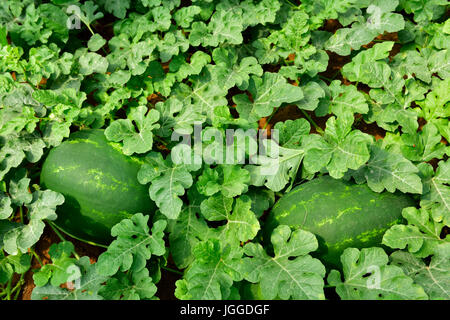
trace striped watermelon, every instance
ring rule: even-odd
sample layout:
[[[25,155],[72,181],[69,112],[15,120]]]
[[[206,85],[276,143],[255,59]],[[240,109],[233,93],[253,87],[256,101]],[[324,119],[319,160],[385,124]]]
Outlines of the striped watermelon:
[[[148,194],[148,188],[137,181],[137,173],[142,162],[137,158],[124,155],[118,145],[107,141],[102,130],[89,130],[74,132],[69,139],[50,151],[43,165],[40,178],[42,187],[62,193],[65,198],[64,204],[57,209],[58,219],[54,222],[61,230],[75,238],[95,244],[107,245],[112,239],[109,229],[124,218],[128,218],[133,214],[139,212],[147,214],[153,211],[155,207]]]
[[[274,206],[268,218],[265,229],[265,239],[270,238],[271,231],[278,225],[283,224],[295,228],[302,228],[311,232],[317,236],[319,243],[318,257],[329,267],[340,267],[340,256],[344,249],[350,247],[360,248],[380,245],[384,232],[391,226],[402,221],[402,208],[415,205],[413,199],[406,194],[385,192],[379,193],[374,192],[365,184],[360,185],[342,180],[333,179],[329,176],[322,176],[298,186],[282,197]]]

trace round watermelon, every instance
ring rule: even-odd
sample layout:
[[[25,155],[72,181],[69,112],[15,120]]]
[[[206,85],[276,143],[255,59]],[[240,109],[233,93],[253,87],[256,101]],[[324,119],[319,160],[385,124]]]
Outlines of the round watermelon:
[[[272,230],[280,224],[287,225],[293,228],[301,228],[315,234],[319,243],[318,257],[328,266],[340,268],[340,256],[347,247],[361,248],[381,245],[382,238],[385,231],[394,224],[400,223],[403,219],[401,213],[404,207],[415,206],[415,202],[409,195],[398,192],[394,193],[386,192],[378,193],[373,191],[365,184],[358,184],[341,180],[325,175],[300,185],[281,197],[271,210],[265,228],[265,239],[269,239]]]
[[[56,226],[66,233],[75,238],[95,244],[107,245],[113,240],[110,231],[112,227],[123,219],[128,218],[137,213],[149,214],[156,208],[149,196],[148,187],[139,183],[137,179],[137,174],[142,163],[141,159],[123,154],[120,146],[105,139],[104,130],[95,129],[77,131],[70,135],[69,139],[51,150],[44,162],[40,177],[41,185],[45,188],[59,192],[65,196],[65,203],[57,208],[58,217],[55,222]]]

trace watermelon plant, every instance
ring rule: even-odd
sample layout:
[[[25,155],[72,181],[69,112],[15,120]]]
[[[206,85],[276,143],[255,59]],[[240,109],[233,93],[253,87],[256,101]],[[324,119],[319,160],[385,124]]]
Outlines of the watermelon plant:
[[[450,300],[450,121],[450,29],[448,1],[368,0],[120,0],[4,0],[0,2],[0,299],[71,300],[191,299],[198,300],[261,299],[301,300],[308,299]]]

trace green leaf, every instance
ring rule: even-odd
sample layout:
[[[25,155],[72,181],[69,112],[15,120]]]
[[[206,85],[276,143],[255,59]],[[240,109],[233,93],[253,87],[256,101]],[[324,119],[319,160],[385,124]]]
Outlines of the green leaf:
[[[105,276],[111,276],[117,273],[118,270],[123,271],[127,271],[133,268],[133,271],[136,272],[144,268],[147,260],[153,255],[160,256],[165,253],[165,247],[163,239],[164,234],[163,232],[167,224],[166,220],[159,220],[154,223],[152,227],[151,232],[147,224],[149,216],[145,216],[139,213],[133,215],[130,219],[125,219],[116,225],[111,230],[111,235],[117,238],[109,246],[106,252],[102,253],[98,259],[98,273]]]
[[[449,87],[450,89],[450,77],[442,81],[438,82],[437,86],[433,88],[433,91],[429,92],[426,97],[423,101],[417,101],[417,104],[422,108],[418,108],[419,114],[429,123],[433,123],[438,127],[440,134],[450,141],[450,133],[448,129],[448,120],[447,120],[450,116],[450,108],[448,107],[448,103],[450,100]]]
[[[215,81],[213,81],[213,77],[208,69],[204,69],[200,75],[190,77],[190,81],[192,82],[192,86],[189,86],[184,83],[177,83],[174,88],[173,93],[176,98],[181,101],[183,105],[193,104],[198,111],[207,116],[209,120],[214,118],[213,114],[216,107],[228,105],[226,97],[227,91]]]
[[[278,130],[278,136],[280,146],[285,148],[296,149],[300,147],[302,143],[302,139],[309,134],[310,130],[310,125],[308,121],[303,118],[293,120],[287,120],[283,122],[277,122],[274,127],[274,130]]]
[[[31,258],[32,258],[30,254],[22,254],[20,253],[16,255],[7,255],[0,249],[0,284],[5,284],[16,274],[23,274],[29,270],[31,266]]]
[[[11,203],[12,203],[10,197],[6,196],[8,195],[0,191],[0,219],[8,219],[11,215],[13,212],[13,208],[12,210]]]
[[[124,273],[119,273],[113,277],[108,279],[105,286],[102,286],[98,293],[106,300],[135,300],[150,299],[155,295],[157,288],[149,274],[148,269],[144,268],[139,271],[131,273],[131,276]]]
[[[46,264],[39,269],[39,271],[33,274],[33,279],[36,286],[41,287],[48,283],[56,287],[69,281],[73,281],[79,279],[81,276],[80,268],[76,264],[76,259],[71,257],[74,251],[74,246],[71,242],[65,241],[55,244],[55,243],[50,246],[49,253],[52,262]]]
[[[8,173],[10,169],[18,167],[22,162],[25,159],[33,163],[37,162],[42,157],[45,144],[40,136],[36,133],[30,134],[24,131],[19,134],[15,133],[7,136],[0,136],[0,179],[3,179],[4,175]]]
[[[450,242],[450,237],[446,236],[443,240],[440,236],[444,225],[445,224],[436,222],[432,219],[429,212],[424,209],[417,209],[413,207],[403,208],[402,215],[408,221],[408,225],[395,225],[385,232],[382,243],[392,248],[401,249],[408,247],[408,251],[419,257],[424,258],[432,254],[438,245],[445,242]]]
[[[108,63],[107,59],[94,52],[89,52],[79,57],[80,70],[79,70],[82,75],[89,75],[95,73],[104,73],[106,72],[108,67]]]
[[[103,1],[105,6],[105,9],[110,13],[114,14],[117,18],[121,19],[125,18],[126,13],[130,6],[130,0],[110,0],[106,1]]]
[[[12,203],[18,206],[21,206],[25,204],[29,204],[33,199],[33,195],[29,192],[28,188],[31,181],[31,179],[27,178],[27,171],[23,168],[18,170],[15,174],[14,178],[10,180],[9,191],[8,189],[11,199]]]
[[[158,48],[160,58],[163,63],[168,61],[174,56],[180,53],[185,52],[189,49],[189,43],[184,34],[179,30],[173,32],[167,32],[162,40],[157,43],[157,50]],[[170,25],[170,15],[169,17],[169,27]]]
[[[196,190],[191,188],[188,195],[189,199],[189,204],[185,205],[170,231],[169,238],[170,245],[169,248],[173,259],[176,265],[179,269],[183,269],[190,265],[194,259],[193,253],[193,248],[200,242],[209,238],[210,229],[205,221],[200,214],[200,204],[202,199],[196,192]]]
[[[341,280],[341,275],[339,271],[333,270],[329,273],[328,280],[329,284],[336,287],[336,291],[342,300],[408,300],[427,299],[428,297],[424,290],[421,286],[414,284],[412,279],[405,274],[400,267],[388,264],[388,257],[383,249],[376,247],[359,249],[353,248],[347,248],[341,256],[341,260],[343,267],[343,274],[344,280]]]
[[[193,126],[197,123],[203,123],[207,118],[192,104],[184,104],[174,96],[165,101],[156,103],[155,108],[160,114],[160,118],[158,122],[160,126],[154,132],[163,137],[168,137],[174,132],[180,134],[192,134],[193,130]]]
[[[364,114],[368,112],[368,106],[365,98],[363,94],[357,90],[356,86],[350,85],[341,85],[341,82],[339,80],[335,80],[330,83],[329,88],[331,92],[330,111],[338,117],[343,115],[343,113],[347,112],[352,114],[357,113]]]
[[[185,28],[189,28],[191,24],[194,20],[196,15],[197,15],[201,12],[201,8],[200,7],[195,5],[190,5],[192,6],[183,7],[178,9],[173,15],[173,17],[176,22],[180,27]]]
[[[256,156],[252,159],[253,165],[249,165],[245,167],[251,173],[251,183],[256,186],[260,186],[264,185],[271,190],[277,192],[283,189],[291,180],[292,184],[296,176],[305,153],[304,149],[302,148],[295,147],[295,149],[280,147],[274,140],[263,140],[262,142],[263,146],[266,151],[266,154]]]
[[[435,19],[444,13],[445,9],[444,9],[448,2],[444,0],[419,1],[412,1],[400,0],[400,4],[408,14],[413,13],[414,15],[414,19],[416,22],[427,21]]]
[[[304,143],[307,148],[304,161],[304,165],[306,170],[311,173],[315,173],[325,167],[332,177],[337,179],[342,178],[345,172],[349,169],[357,170],[370,159],[369,145],[373,142],[373,138],[366,134],[358,130],[352,130],[352,126],[354,119],[351,114],[345,113],[339,118],[332,117],[327,120],[324,136],[312,135],[305,138]]]
[[[252,76],[249,82],[248,90],[252,96],[252,100],[245,94],[241,94],[233,96],[233,100],[236,104],[236,108],[242,118],[249,120],[249,122],[257,121],[259,118],[271,115],[274,109],[279,107],[283,103],[295,102],[303,98],[303,93],[301,89],[288,83],[284,77],[276,73],[265,72],[262,78],[254,76]]]
[[[432,74],[436,73],[443,79],[448,79],[450,76],[450,51],[447,49],[443,50],[441,50],[433,53],[428,59],[428,63],[430,71]]]
[[[135,41],[131,42],[126,34],[120,32],[120,34],[110,39],[107,46],[110,48],[111,52],[107,57],[109,68],[113,70],[120,69],[126,69],[127,66],[133,75],[139,75],[145,72],[148,65],[148,61],[143,59],[152,55],[156,46],[155,42],[149,39],[141,41]]]
[[[241,247],[232,247],[228,245],[223,247],[218,239],[212,239],[198,243],[194,249],[194,255],[195,259],[186,272],[183,279],[176,282],[177,288],[175,294],[178,299],[213,300],[225,300],[230,296],[233,283],[242,280],[242,276],[240,272],[241,265],[242,251]]]
[[[401,125],[403,132],[414,134],[418,128],[417,117],[417,113],[412,110],[409,106],[415,101],[422,100],[427,90],[421,83],[413,78],[404,79],[400,69],[393,69],[383,60],[390,49],[392,45],[388,45],[381,46],[372,48],[369,54],[364,55],[363,52],[356,56],[354,60],[343,68],[343,75],[349,78],[349,80],[361,82],[366,84],[372,88],[369,93],[370,98],[374,101],[368,101],[371,106],[368,118],[370,122],[376,121],[379,126],[387,130],[391,131]]]
[[[434,158],[438,159],[443,158],[444,154],[450,154],[450,148],[441,142],[442,137],[439,133],[438,128],[432,123],[427,123],[420,132],[412,134],[407,133],[402,136],[403,144],[401,147],[402,152],[405,157],[413,161],[419,161],[424,162],[429,161]]]
[[[319,83],[314,81],[308,81],[302,88],[304,95],[304,97],[296,103],[300,109],[307,110],[311,111],[316,109],[319,105],[320,99],[325,97],[326,94],[325,91]]]
[[[155,201],[162,214],[171,219],[176,219],[180,213],[183,203],[179,197],[185,193],[185,189],[191,188],[193,181],[190,171],[195,171],[200,168],[195,165],[174,164],[169,158],[164,160],[160,153],[152,152],[146,156],[145,161],[138,173],[138,179],[141,184],[145,184],[151,182],[149,189],[150,198]]]
[[[237,166],[229,165],[221,165],[213,169],[207,166],[199,178],[197,185],[198,190],[203,194],[207,196],[211,196],[220,191],[224,197],[232,198],[246,192],[247,190],[250,179],[250,175],[248,171]]]
[[[245,245],[244,252],[246,256],[243,260],[243,271],[245,279],[253,283],[260,283],[262,295],[266,299],[273,299],[277,297],[284,299],[325,299],[323,289],[324,284],[325,268],[320,261],[311,257],[309,253],[318,249],[318,243],[315,237],[312,233],[299,229],[292,232],[288,226],[281,225],[274,229],[271,237],[271,241],[274,247],[274,257],[269,256],[260,244],[250,243]]]
[[[232,211],[233,202],[234,202],[232,198],[227,198],[219,194],[207,199],[202,202],[200,207],[202,215],[209,221],[226,221],[226,223],[216,228],[212,231],[212,236],[222,240],[222,243],[228,243],[232,245],[238,245],[242,242],[245,242],[254,238],[259,230],[260,229],[260,225],[255,215],[251,210],[251,200],[246,195],[236,199],[233,210]]]
[[[359,49],[362,45],[366,44],[373,40],[376,36],[385,32],[396,32],[402,30],[406,26],[402,15],[393,12],[398,4],[398,0],[393,1],[381,0],[369,2],[363,7],[367,7],[365,17],[362,17],[352,24],[350,28],[340,28],[330,38],[325,45],[327,49],[344,56],[349,55],[352,49],[355,50]]]
[[[246,90],[248,87],[250,76],[252,74],[258,76],[262,76],[263,72],[262,68],[258,63],[257,59],[253,57],[243,57],[238,64],[238,56],[236,50],[231,48],[217,48],[212,51],[212,56],[216,66],[213,70],[215,78],[217,79],[218,83],[222,84],[224,88],[228,90],[236,85],[242,90]]]
[[[261,217],[265,211],[272,207],[275,202],[275,195],[273,191],[264,188],[260,188],[250,187],[248,192],[245,195],[251,199],[251,211],[254,212],[257,218]]]
[[[367,163],[361,166],[358,170],[349,172],[355,179],[357,183],[364,183],[366,180],[368,185],[374,192],[381,192],[385,189],[392,193],[397,189],[405,193],[422,193],[422,183],[418,174],[418,170],[416,166],[400,154],[386,150],[381,147],[381,143],[374,143],[370,149],[371,155]]]
[[[103,298],[98,293],[101,286],[108,278],[100,275],[96,271],[97,264],[91,264],[89,257],[85,256],[79,259],[76,263],[76,265],[81,271],[81,277],[72,284],[74,288],[72,289],[58,287],[48,284],[42,287],[35,287],[32,292],[31,299],[34,300],[102,300]]]
[[[94,12],[98,9],[98,5],[97,5],[92,1],[86,1],[85,3],[81,5],[82,12],[80,17],[83,22],[87,25],[89,25],[96,20],[100,19],[105,15],[101,12]]]
[[[242,13],[240,9],[227,9],[223,10],[217,10],[212,16],[207,26],[204,22],[193,22],[191,28],[191,32],[189,36],[189,41],[194,46],[198,46],[201,44],[206,47],[209,46],[216,47],[220,44],[224,43],[235,44],[239,44],[243,42],[242,33],[243,29],[241,17]]]
[[[147,112],[147,107],[143,106],[138,106],[130,111],[127,119],[120,119],[113,122],[110,125],[105,131],[105,135],[108,140],[116,142],[123,141],[123,151],[126,155],[130,155],[134,153],[145,153],[151,149],[153,145],[153,130],[159,128],[159,124],[155,124],[159,119],[160,114],[157,110],[152,109]],[[133,121],[136,125],[138,131],[137,133],[133,123]]]
[[[106,44],[106,40],[99,34],[95,33],[97,34],[92,35],[88,42],[88,47],[92,52],[96,52]]]
[[[15,255],[19,252],[26,253],[30,247],[37,243],[43,233],[45,225],[43,219],[54,220],[57,218],[56,212],[56,207],[64,202],[64,197],[59,193],[50,190],[40,191],[38,190],[33,193],[33,198],[32,202],[26,205],[28,209],[28,219],[29,221],[27,225],[20,224],[15,228],[10,230],[5,234],[3,239],[4,245],[4,250],[11,255]]]
[[[434,220],[438,222],[442,221],[446,226],[450,226],[450,181],[449,177],[450,167],[450,161],[439,161],[435,174],[430,164],[425,164],[418,165],[423,176],[424,186],[424,191],[421,200],[421,206],[431,211]]]
[[[424,263],[424,261],[407,252],[401,251],[394,252],[390,257],[392,264],[401,267],[406,274],[414,280],[414,282],[423,287],[431,300],[448,300],[450,297],[450,247],[450,243],[444,243],[435,247],[434,253],[429,264]]]

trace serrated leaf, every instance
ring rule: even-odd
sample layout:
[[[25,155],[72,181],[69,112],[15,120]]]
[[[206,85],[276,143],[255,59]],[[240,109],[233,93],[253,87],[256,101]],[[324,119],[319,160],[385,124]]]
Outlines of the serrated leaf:
[[[378,0],[365,5],[366,9],[366,16],[359,19],[348,28],[340,28],[330,38],[325,45],[327,49],[344,56],[349,55],[352,49],[357,50],[363,45],[373,40],[378,34],[382,34],[385,32],[396,32],[401,30],[404,28],[405,22],[402,16],[397,13],[392,13],[398,4],[398,0],[389,2],[384,0]]]
[[[350,173],[358,183],[362,183],[366,180],[369,187],[376,192],[381,192],[386,189],[388,191],[393,193],[397,189],[405,193],[422,193],[422,183],[418,173],[419,170],[408,160],[400,154],[394,152],[390,152],[381,148],[381,143],[371,145],[370,150],[371,154],[367,164],[362,165],[358,170]]]
[[[341,84],[339,80],[335,80],[330,83],[329,88],[331,92],[330,111],[338,117],[342,115],[346,112],[353,114],[356,113],[364,114],[368,112],[368,106],[365,98],[363,94],[358,91],[356,87],[352,85],[346,86]]]
[[[433,172],[433,168],[428,164],[419,165],[422,175],[424,175],[423,182],[424,180],[424,191],[421,200],[421,206],[430,210],[434,220],[439,222],[442,221],[445,225],[450,226],[450,183],[449,178],[450,166],[450,162],[448,161],[440,161],[436,170],[436,173]]]
[[[251,210],[251,200],[246,196],[241,196],[234,202],[232,198],[227,198],[219,194],[207,199],[202,202],[200,207],[202,215],[209,221],[226,221],[224,225],[218,227],[211,231],[211,236],[220,239],[224,243],[228,243],[234,245],[239,245],[240,242],[245,242],[254,238],[259,230],[260,229],[260,225],[255,215]]]
[[[268,116],[273,112],[274,108],[278,108],[283,103],[295,102],[303,98],[303,93],[300,87],[294,86],[288,83],[284,77],[276,73],[265,72],[262,78],[252,76],[249,82],[248,90],[252,96],[252,101],[246,94],[241,94],[233,96],[233,100],[236,104],[236,108],[242,118],[248,119],[250,122],[258,120],[259,118]]]
[[[222,84],[224,88],[228,90],[236,85],[242,90],[247,90],[249,79],[251,74],[259,76],[262,76],[263,72],[262,68],[254,57],[243,57],[238,64],[238,56],[236,50],[231,48],[217,48],[212,51],[212,56],[216,66],[213,70],[214,72],[214,76],[220,84]]]
[[[242,11],[238,7],[222,10],[216,10],[207,26],[204,22],[196,22],[192,23],[189,39],[190,42],[194,47],[199,45],[216,47],[220,44],[226,42],[232,44],[240,44],[243,40],[241,32],[243,31],[241,16],[242,16]]]
[[[221,165],[213,169],[206,167],[199,179],[197,185],[198,190],[203,194],[207,196],[211,196],[218,192],[221,192],[223,196],[232,198],[246,192],[250,181],[250,175],[248,171],[239,167],[231,165]]]
[[[153,255],[159,256],[163,255],[165,251],[165,247],[163,239],[164,234],[163,232],[167,224],[166,220],[159,220],[154,223],[152,227],[151,232],[147,224],[149,216],[145,216],[138,212],[129,219],[125,219],[120,222],[111,229],[111,236],[118,238],[111,243],[106,252],[102,253],[98,259],[98,271],[101,275],[110,276],[114,275],[119,270],[126,271],[133,267],[133,272],[136,272],[144,268],[147,260]]]
[[[89,49],[94,52],[98,51],[101,48],[106,44],[106,40],[99,34],[95,33],[97,34],[92,35],[87,44]]]
[[[179,134],[191,134],[193,131],[194,124],[202,123],[206,120],[206,116],[202,115],[201,110],[197,110],[194,105],[190,104],[183,105],[181,101],[174,97],[172,97],[163,102],[159,102],[155,105],[155,109],[159,111],[160,115],[159,124],[161,126],[154,131],[163,137],[167,137],[171,135],[173,131]]]
[[[22,168],[18,170],[15,174],[14,178],[10,180],[9,191],[8,189],[13,204],[18,205],[16,206],[21,206],[25,204],[29,204],[32,200],[33,196],[28,189],[31,179],[28,178],[26,170]]]
[[[277,122],[274,127],[274,130],[278,130],[278,137],[280,146],[293,149],[300,148],[302,141],[303,137],[309,134],[311,128],[309,122],[303,118],[293,120],[287,120],[283,122]]]
[[[15,228],[10,230],[5,234],[3,239],[4,245],[4,250],[11,255],[15,255],[19,252],[26,253],[30,247],[34,245],[40,238],[43,232],[45,226],[44,219],[53,220],[57,218],[56,212],[56,207],[64,202],[64,198],[62,194],[50,190],[40,191],[41,190],[33,192],[33,199],[30,203],[26,205],[28,209],[28,224],[20,224]]]
[[[50,246],[49,253],[52,262],[46,264],[39,269],[39,271],[33,274],[33,279],[36,286],[41,287],[49,283],[53,286],[57,287],[66,282],[78,280],[81,276],[80,268],[76,264],[76,259],[71,257],[74,251],[73,243],[66,241],[58,243],[55,243]]]
[[[146,162],[141,167],[138,173],[138,179],[140,183],[145,184],[151,182],[149,189],[150,198],[155,201],[161,212],[170,219],[176,219],[180,213],[183,203],[179,197],[185,193],[185,189],[188,189],[193,183],[191,172],[199,169],[198,165],[193,165],[175,164],[169,159],[164,160],[161,154],[155,153],[151,153],[145,158]]]
[[[443,240],[440,236],[444,225],[445,224],[436,222],[432,219],[429,212],[424,209],[417,209],[413,207],[403,208],[402,215],[408,221],[408,225],[395,225],[386,231],[383,237],[383,244],[398,249],[403,249],[408,247],[408,251],[419,257],[424,258],[432,254],[436,246],[442,243],[450,241],[450,237],[446,236]]]
[[[8,195],[0,191],[0,219],[8,219],[11,215],[13,212],[13,210],[11,206],[11,198],[7,196]]]
[[[269,256],[265,251],[261,245],[253,243],[245,244],[244,251],[246,257],[244,258],[243,271],[245,279],[253,283],[260,283],[262,295],[266,299],[273,299],[277,297],[284,299],[325,299],[323,289],[324,284],[325,268],[320,261],[311,257],[309,253],[318,249],[318,243],[315,237],[312,233],[299,229],[292,232],[288,226],[281,225],[274,229],[271,237],[271,241],[274,247],[274,257]]]
[[[440,141],[442,138],[438,131],[438,128],[432,123],[427,123],[420,132],[413,134],[407,134],[402,135],[403,145],[400,147],[404,156],[413,161],[419,161],[424,162],[429,161],[434,158],[439,159],[443,157],[445,153],[450,153],[450,148]]]
[[[144,153],[152,149],[153,143],[153,130],[159,128],[159,124],[155,124],[159,119],[160,113],[154,109],[147,111],[147,107],[140,106],[129,112],[128,119],[120,119],[113,122],[110,125],[105,131],[105,135],[108,140],[116,142],[123,141],[123,150],[126,155],[130,155],[134,153]],[[133,120],[137,127],[138,131],[137,133],[133,124]]]
[[[148,269],[144,268],[137,272],[133,272],[131,276],[124,273],[119,273],[113,277],[108,279],[105,285],[98,292],[105,300],[139,300],[150,299],[155,295],[157,288],[149,274]]]
[[[80,67],[80,73],[83,75],[89,75],[95,73],[105,73],[108,67],[108,63],[107,59],[94,52],[88,52],[80,57],[79,61]]]
[[[99,275],[96,271],[97,264],[90,264],[89,257],[85,256],[76,262],[81,271],[81,277],[75,282],[74,289],[70,289],[52,286],[51,284],[41,287],[35,287],[32,292],[31,299],[34,300],[102,300],[103,298],[98,293],[102,283],[106,282],[107,277]]]
[[[414,280],[414,282],[422,286],[431,300],[448,300],[450,297],[450,247],[449,243],[437,245],[428,265],[422,260],[410,253],[402,251],[395,251],[390,257],[392,264],[401,267],[406,274]]]
[[[189,204],[185,205],[170,232],[169,237],[170,246],[169,247],[174,261],[177,267],[181,269],[185,268],[192,263],[194,257],[192,252],[194,247],[201,241],[208,239],[210,230],[206,222],[202,217],[200,213],[200,209],[201,197],[193,191],[190,191],[189,196]]]
[[[194,255],[195,259],[185,274],[183,280],[178,280],[176,283],[177,288],[176,293],[176,297],[180,299],[213,300],[223,300],[228,298],[231,293],[231,287],[235,281],[242,281],[242,276],[240,272],[242,253],[241,247],[232,247],[228,245],[223,247],[218,239],[211,239],[198,243],[194,249]]]
[[[294,147],[295,149],[280,147],[275,140],[263,140],[263,144],[266,154],[255,156],[251,161],[255,164],[244,167],[251,173],[251,183],[256,186],[260,186],[264,185],[271,190],[276,192],[282,190],[290,181],[293,182],[305,153],[303,148]]]
[[[332,270],[328,277],[328,283],[333,286],[336,286],[336,291],[341,298],[345,300],[408,300],[427,299],[428,297],[424,290],[421,286],[414,284],[412,279],[403,273],[401,268],[388,264],[388,257],[383,249],[376,247],[359,249],[353,248],[347,248],[341,256],[341,260],[343,267],[343,274],[344,280],[341,280],[341,276],[340,272],[336,270]]]
[[[0,249],[0,284],[7,284],[10,279],[16,274],[23,274],[28,271],[31,266],[31,254],[22,254],[20,253],[16,255],[7,255]]]
[[[325,132],[323,137],[316,135],[311,135],[305,138],[304,142],[306,149],[304,164],[306,170],[311,173],[315,173],[325,167],[333,178],[342,178],[345,172],[349,169],[356,170],[368,161],[370,157],[369,146],[372,142],[372,137],[358,130],[352,130],[352,126],[354,119],[351,114],[345,113],[339,118],[332,117],[327,120]]]

